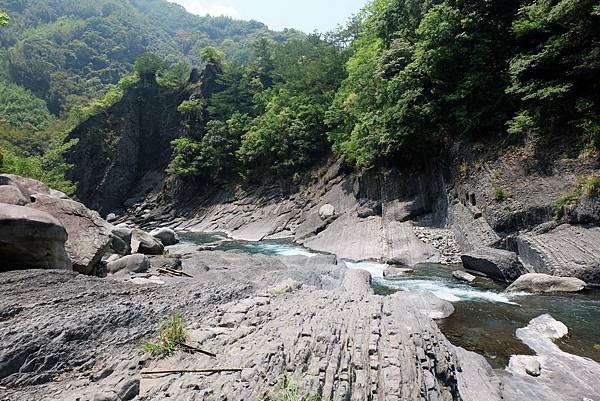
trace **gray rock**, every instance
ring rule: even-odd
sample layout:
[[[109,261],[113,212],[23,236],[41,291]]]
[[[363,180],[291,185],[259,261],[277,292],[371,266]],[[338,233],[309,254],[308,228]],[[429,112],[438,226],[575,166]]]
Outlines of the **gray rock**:
[[[106,218],[106,221],[111,222],[115,221],[117,218],[116,214],[114,213],[109,213]]]
[[[39,193],[31,196],[35,201],[28,206],[49,213],[62,223],[68,234],[68,239],[66,243],[66,250],[73,264],[73,269],[83,274],[92,274],[96,266],[110,247],[111,241],[110,227],[97,213],[90,210],[80,203],[67,199],[62,199]]]
[[[67,240],[67,232],[61,222],[48,213],[22,206],[4,204],[0,204],[0,270],[27,269],[31,268],[71,270],[71,262],[64,247]]]
[[[508,293],[522,292],[539,293],[570,292],[578,292],[584,290],[587,284],[583,281],[573,277],[559,277],[536,273],[529,273],[520,277],[505,290]]]
[[[319,210],[319,216],[322,220],[326,220],[335,216],[336,214],[336,210],[334,206],[330,204],[324,204]]]
[[[0,203],[22,206],[29,204],[29,200],[23,196],[21,192],[18,187],[11,185],[0,185]]]
[[[148,271],[150,267],[150,263],[148,258],[146,255],[138,254],[126,256],[114,261],[107,263],[107,267],[109,274],[124,273],[139,273]]]
[[[30,201],[31,196],[37,194],[41,194],[50,196],[61,199],[70,199],[64,193],[50,188],[45,184],[39,181],[30,178],[9,174],[2,174],[0,177],[0,186],[7,185],[16,186],[27,200]]]
[[[139,253],[149,255],[162,255],[164,251],[164,245],[160,241],[149,234],[143,231],[135,228],[132,232],[131,243],[131,253]]]
[[[414,272],[414,269],[408,268],[402,268],[394,266],[390,266],[384,270],[383,275],[386,278],[403,277]]]
[[[491,278],[503,281],[509,282],[513,281],[526,272],[526,271],[519,261],[516,253],[498,249],[485,247],[481,247],[460,256],[465,269],[481,273]]]
[[[169,228],[163,227],[165,228],[158,228],[149,233],[161,242],[164,246],[171,246],[179,243],[179,237],[177,233],[173,230]]]
[[[117,236],[113,236],[111,240],[111,248],[120,255],[128,255],[131,251],[130,245],[121,238]]]
[[[456,271],[453,271],[452,275],[457,279],[463,281],[469,282],[470,283],[474,282],[477,278],[477,277],[464,271],[460,270]]]
[[[532,232],[520,235],[516,239],[519,255],[524,264],[533,272],[566,277],[575,277],[592,284],[600,284],[600,234],[600,228],[593,226],[588,227],[563,224],[547,232],[539,234]]]
[[[452,315],[455,310],[454,306],[449,302],[439,298],[429,291],[413,291],[409,292],[400,292],[393,294],[393,297],[402,300],[403,304],[409,305],[425,315],[432,319],[444,319]]]

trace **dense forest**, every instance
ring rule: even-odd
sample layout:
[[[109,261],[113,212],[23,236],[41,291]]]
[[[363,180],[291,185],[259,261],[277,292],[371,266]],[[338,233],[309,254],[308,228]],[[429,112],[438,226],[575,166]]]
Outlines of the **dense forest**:
[[[430,157],[443,151],[451,142],[499,136],[549,138],[566,137],[583,151],[597,149],[600,144],[600,10],[597,0],[374,0],[346,25],[331,33],[306,35],[293,31],[273,33],[260,23],[192,16],[177,6],[160,0],[96,1],[0,1],[9,18],[0,15],[1,30],[0,101],[0,144],[4,149],[3,170],[33,174],[69,191],[73,184],[60,180],[66,168],[60,153],[73,144],[60,141],[71,127],[117,102],[129,86],[142,84],[147,79],[156,79],[160,85],[184,88],[192,66],[202,67],[202,92],[179,105],[183,123],[180,137],[173,142],[173,157],[167,171],[183,178],[206,182],[247,180],[272,175],[290,177],[305,171],[333,152],[360,169]]]

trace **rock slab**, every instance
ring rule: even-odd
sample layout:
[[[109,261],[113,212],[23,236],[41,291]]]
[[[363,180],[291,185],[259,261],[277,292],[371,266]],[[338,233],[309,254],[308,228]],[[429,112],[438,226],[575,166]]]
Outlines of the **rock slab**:
[[[507,282],[511,282],[515,280],[520,276],[526,272],[519,261],[516,253],[504,250],[486,247],[481,247],[460,256],[465,269],[481,273],[491,278]]]

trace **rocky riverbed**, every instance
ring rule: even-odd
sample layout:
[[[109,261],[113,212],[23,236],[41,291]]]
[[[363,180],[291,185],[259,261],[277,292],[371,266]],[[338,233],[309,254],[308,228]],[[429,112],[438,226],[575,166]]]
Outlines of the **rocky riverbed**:
[[[212,244],[178,243],[178,235],[167,227],[150,232],[123,224],[113,225],[85,206],[37,182],[14,176],[0,176],[0,256],[0,292],[0,400],[122,401],[135,400],[259,400],[272,394],[290,377],[298,386],[300,393],[335,400],[594,400],[599,392],[600,365],[592,360],[563,352],[555,343],[569,332],[565,325],[542,313],[523,324],[516,337],[536,355],[512,355],[507,366],[495,371],[484,357],[451,344],[433,319],[446,319],[456,310],[443,293],[412,286],[391,294],[373,291],[373,282],[384,278],[380,263],[359,261],[374,258],[419,269],[420,262],[452,263],[458,261],[461,234],[442,228],[427,228],[404,218],[419,212],[414,204],[391,199],[373,205],[350,190],[351,178],[324,177],[320,201],[289,199],[294,205],[304,204],[301,214],[287,202],[254,203],[250,197],[222,203],[189,220],[179,218],[168,225],[190,228],[222,228],[238,237],[251,240],[287,237],[307,246],[299,251],[279,242],[230,247],[218,237],[211,238]],[[152,356],[142,348],[175,312],[187,322],[190,346],[209,351],[209,355],[179,351],[165,360]],[[490,276],[505,279],[523,267],[512,251],[488,248],[470,253],[473,266],[484,264]],[[428,204],[425,218],[434,219],[436,211]],[[206,369],[226,371],[185,373],[180,371]],[[123,216],[120,221],[137,219],[136,214]]]

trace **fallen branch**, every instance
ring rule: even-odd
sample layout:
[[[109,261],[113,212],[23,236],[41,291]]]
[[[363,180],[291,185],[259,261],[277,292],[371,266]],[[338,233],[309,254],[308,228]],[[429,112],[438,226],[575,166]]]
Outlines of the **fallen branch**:
[[[174,274],[176,274],[180,276],[185,276],[191,278],[193,278],[194,277],[180,270],[176,270],[169,268],[164,268],[168,271]]]
[[[189,345],[188,344],[180,343],[179,345],[184,348],[188,350],[201,353],[211,357],[215,358],[218,356],[217,355],[208,351],[203,350]]]
[[[156,270],[162,274],[174,277],[180,277],[180,276],[173,273],[165,269],[160,268]]]
[[[188,373],[217,373],[236,372],[240,372],[243,370],[240,368],[213,368],[211,369],[193,369],[187,370],[183,369],[177,370],[165,370],[147,371],[143,371],[140,373],[144,375],[165,374]]]

